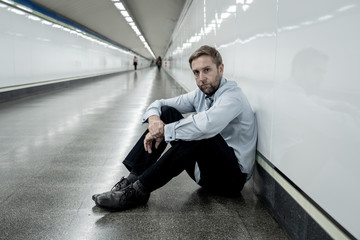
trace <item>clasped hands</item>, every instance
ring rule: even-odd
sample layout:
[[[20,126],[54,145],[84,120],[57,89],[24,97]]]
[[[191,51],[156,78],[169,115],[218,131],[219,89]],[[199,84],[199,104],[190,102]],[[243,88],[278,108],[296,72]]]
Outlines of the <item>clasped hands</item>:
[[[146,151],[151,154],[152,152],[152,144],[154,140],[155,142],[155,148],[157,149],[164,137],[164,127],[165,125],[159,116],[154,115],[149,117],[148,120],[149,125],[148,128],[149,131],[145,137],[144,141],[144,145],[145,151]]]

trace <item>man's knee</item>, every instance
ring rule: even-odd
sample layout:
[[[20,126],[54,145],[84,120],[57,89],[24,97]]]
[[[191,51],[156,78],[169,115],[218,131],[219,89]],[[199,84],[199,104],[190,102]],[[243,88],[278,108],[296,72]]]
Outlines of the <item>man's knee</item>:
[[[166,114],[170,114],[176,112],[178,112],[178,110],[173,107],[167,106],[163,106],[162,105],[161,110],[162,115]]]
[[[177,121],[183,118],[182,114],[176,109],[172,107],[168,106],[162,106],[161,109],[161,115],[160,117],[161,119],[165,124]]]

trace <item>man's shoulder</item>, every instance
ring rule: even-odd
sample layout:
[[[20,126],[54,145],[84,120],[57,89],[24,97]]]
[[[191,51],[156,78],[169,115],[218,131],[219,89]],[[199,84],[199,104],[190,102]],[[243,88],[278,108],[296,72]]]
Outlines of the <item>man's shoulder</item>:
[[[194,90],[187,92],[183,94],[179,95],[176,97],[174,98],[186,99],[192,101],[193,101],[198,98],[202,98],[198,95],[200,95],[203,93],[199,90],[201,89],[194,89]]]
[[[225,84],[224,85],[228,87],[235,88],[239,87],[238,86],[237,82],[233,80],[226,80]]]
[[[221,94],[227,92],[241,93],[242,92],[240,87],[238,87],[238,85],[236,81],[232,81],[226,80],[226,82],[218,89],[220,90],[219,93]]]

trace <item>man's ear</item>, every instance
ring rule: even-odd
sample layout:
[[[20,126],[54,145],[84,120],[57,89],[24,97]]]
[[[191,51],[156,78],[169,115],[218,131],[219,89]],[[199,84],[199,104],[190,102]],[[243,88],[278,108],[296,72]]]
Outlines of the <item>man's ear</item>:
[[[221,73],[222,74],[224,70],[224,64],[220,64],[222,65],[219,65],[219,73]]]

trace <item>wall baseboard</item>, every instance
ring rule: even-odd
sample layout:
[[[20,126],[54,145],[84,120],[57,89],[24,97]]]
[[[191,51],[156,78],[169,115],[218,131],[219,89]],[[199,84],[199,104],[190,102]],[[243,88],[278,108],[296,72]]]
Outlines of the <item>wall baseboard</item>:
[[[290,237],[292,239],[355,239],[352,235],[343,228],[329,216],[304,193],[289,180],[278,170],[271,165],[271,163],[258,153],[255,168],[253,176],[254,180],[254,191],[261,198],[276,220],[284,229]]]
[[[39,94],[47,93],[53,91],[82,84],[88,83],[92,81],[100,80],[102,78],[106,76],[110,76],[124,73],[129,71],[122,71],[120,72],[114,72],[89,76],[72,78],[55,80],[51,81],[41,82],[17,86],[12,86],[4,88],[0,88],[0,103],[11,101]]]

